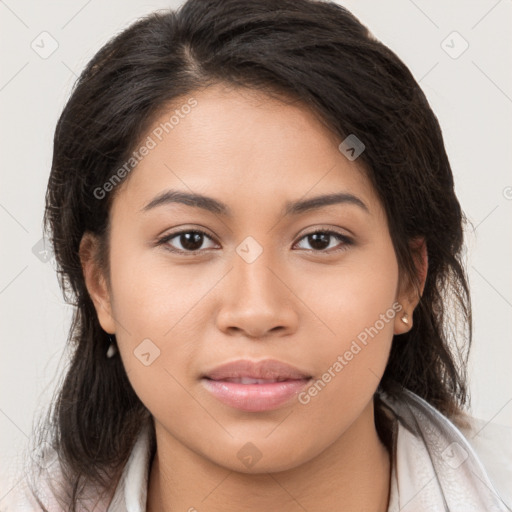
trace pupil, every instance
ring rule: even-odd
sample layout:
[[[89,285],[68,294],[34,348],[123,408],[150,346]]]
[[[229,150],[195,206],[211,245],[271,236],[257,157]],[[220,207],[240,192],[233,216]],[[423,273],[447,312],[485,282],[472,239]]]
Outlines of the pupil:
[[[184,248],[193,251],[199,249],[202,243],[202,233],[192,232],[190,233],[185,233],[181,235],[180,240],[181,243]]]
[[[316,233],[309,235],[309,242],[312,247],[316,249],[324,249],[329,246],[329,241],[330,235],[326,233]]]
[[[190,233],[185,233],[180,236],[181,240],[180,241],[183,247],[188,250],[193,251],[198,250],[202,244],[203,234],[196,232],[188,232]],[[320,250],[324,249],[329,246],[330,235],[326,233],[315,233],[308,236],[310,245],[315,249]]]

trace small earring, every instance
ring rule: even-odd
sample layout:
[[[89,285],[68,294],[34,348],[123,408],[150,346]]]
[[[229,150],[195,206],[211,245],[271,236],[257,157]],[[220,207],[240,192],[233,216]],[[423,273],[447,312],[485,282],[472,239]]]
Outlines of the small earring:
[[[401,318],[401,320],[404,324],[408,325],[409,324],[408,315],[407,313],[404,313]]]
[[[110,342],[106,355],[107,358],[112,358],[117,352],[117,348],[111,335],[109,335]]]

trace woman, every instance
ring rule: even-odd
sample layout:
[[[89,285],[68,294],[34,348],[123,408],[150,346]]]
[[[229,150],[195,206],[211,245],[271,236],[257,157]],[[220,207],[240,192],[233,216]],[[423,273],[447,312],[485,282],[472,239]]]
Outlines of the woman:
[[[501,439],[486,441],[465,409],[468,399],[465,371],[471,336],[470,297],[460,256],[463,245],[463,218],[438,122],[418,84],[402,62],[345,9],[336,4],[306,0],[188,0],[179,11],[154,14],[134,24],[102,48],[84,70],[58,122],[47,196],[46,223],[51,235],[63,290],[77,308],[70,333],[73,354],[68,373],[40,432],[40,468],[28,467],[26,486],[16,489],[15,510],[201,511],[262,510],[474,511],[509,510],[503,485],[511,465],[503,456],[491,472],[483,463]],[[450,335],[460,323],[457,352]]]

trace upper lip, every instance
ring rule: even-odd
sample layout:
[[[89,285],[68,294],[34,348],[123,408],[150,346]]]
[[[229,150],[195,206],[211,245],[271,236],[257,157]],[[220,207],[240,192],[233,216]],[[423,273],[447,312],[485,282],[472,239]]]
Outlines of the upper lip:
[[[273,359],[259,360],[261,361],[242,360],[238,360],[226,363],[216,367],[212,370],[202,376],[214,380],[219,380],[244,377],[258,379],[280,380],[305,379],[312,377],[292,365]]]

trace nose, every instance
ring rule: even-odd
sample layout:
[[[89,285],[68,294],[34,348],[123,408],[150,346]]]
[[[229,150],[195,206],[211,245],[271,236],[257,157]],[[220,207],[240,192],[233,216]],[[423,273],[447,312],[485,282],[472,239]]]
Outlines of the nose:
[[[249,263],[235,253],[233,267],[225,279],[221,293],[221,305],[217,317],[217,327],[222,331],[231,335],[238,333],[249,338],[266,338],[273,335],[286,336],[296,331],[298,322],[298,316],[295,305],[298,301],[292,291],[294,283],[288,283],[289,275],[271,264],[264,251],[255,261]]]

